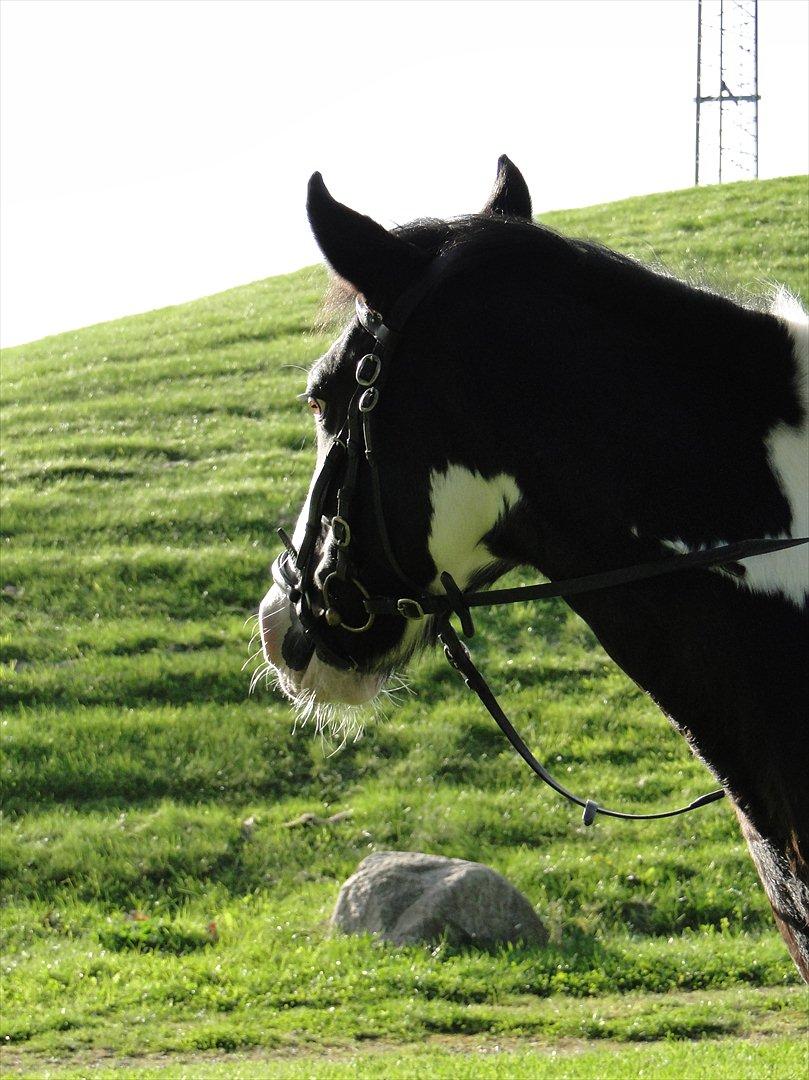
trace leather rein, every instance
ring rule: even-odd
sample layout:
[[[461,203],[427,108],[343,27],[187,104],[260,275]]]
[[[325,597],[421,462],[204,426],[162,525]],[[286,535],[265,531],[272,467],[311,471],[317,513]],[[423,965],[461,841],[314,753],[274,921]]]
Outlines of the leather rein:
[[[574,596],[693,569],[715,567],[809,543],[809,538],[752,539],[565,580],[484,592],[464,592],[447,571],[439,574],[444,593],[429,593],[405,574],[395,555],[383,512],[382,489],[372,430],[372,415],[380,399],[392,357],[406,321],[428,293],[460,263],[457,250],[433,262],[427,273],[394,304],[387,322],[358,296],[355,307],[359,323],[375,344],[356,364],[355,385],[344,425],[332,443],[311,488],[304,536],[297,551],[284,529],[277,529],[285,549],[272,565],[272,578],[287,596],[306,643],[306,655],[287,656],[285,639],[284,658],[292,667],[304,667],[314,652],[326,663],[341,670],[357,670],[359,666],[349,653],[341,653],[323,639],[323,624],[355,635],[369,631],[378,615],[417,620],[433,616],[445,656],[492,717],[514,749],[540,779],[567,800],[583,809],[583,823],[590,826],[598,815],[627,820],[650,820],[679,816],[725,797],[724,789],[718,788],[677,809],[653,813],[632,813],[606,808],[591,798],[582,799],[562,784],[538,761],[510,721],[449,620],[455,614],[466,637],[474,636],[473,608]],[[351,556],[351,513],[361,461],[369,469],[375,522],[385,560],[403,588],[390,596],[371,595],[362,583]],[[317,542],[328,529],[337,551],[335,568],[317,585]],[[339,609],[349,594],[354,602],[351,609],[364,611],[364,621],[351,624]],[[324,516],[326,502],[336,483],[336,514]]]

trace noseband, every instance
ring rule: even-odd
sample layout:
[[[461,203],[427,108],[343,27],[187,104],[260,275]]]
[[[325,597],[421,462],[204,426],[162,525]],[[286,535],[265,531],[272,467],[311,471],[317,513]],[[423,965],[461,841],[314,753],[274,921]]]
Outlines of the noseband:
[[[456,271],[462,249],[457,249],[434,260],[426,274],[394,304],[387,322],[357,297],[356,318],[374,343],[355,367],[355,385],[344,425],[335,438],[313,483],[303,539],[297,551],[284,529],[277,529],[285,549],[272,565],[272,578],[287,596],[306,642],[304,667],[313,654],[340,670],[357,670],[358,664],[349,652],[341,653],[324,639],[323,625],[357,636],[370,630],[379,614],[417,620],[433,616],[446,659],[476,695],[518,753],[538,777],[558,793],[583,809],[583,823],[590,826],[599,815],[622,819],[649,820],[677,816],[723,798],[726,792],[718,788],[680,808],[656,813],[636,814],[605,808],[592,799],[582,799],[561,784],[538,761],[509,720],[452,625],[450,618],[455,614],[466,637],[474,636],[473,608],[573,596],[692,569],[714,567],[808,543],[809,538],[753,539],[566,580],[485,592],[463,592],[447,571],[439,574],[444,593],[427,592],[403,571],[392,547],[383,509],[381,483],[371,423],[406,320],[434,287]],[[364,459],[370,476],[373,509],[378,538],[388,567],[402,588],[390,596],[370,595],[352,558],[352,513],[360,464]],[[336,564],[319,587],[316,581],[317,542],[326,527],[337,550]],[[354,609],[364,614],[353,623],[340,606],[353,591]],[[336,513],[329,517],[323,511],[336,484]]]

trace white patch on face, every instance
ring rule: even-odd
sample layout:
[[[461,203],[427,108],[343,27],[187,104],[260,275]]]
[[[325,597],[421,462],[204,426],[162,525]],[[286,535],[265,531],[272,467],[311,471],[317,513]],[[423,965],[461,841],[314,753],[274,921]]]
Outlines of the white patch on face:
[[[475,573],[495,560],[481,540],[494,526],[519,501],[521,494],[514,478],[504,473],[488,479],[459,465],[451,464],[443,472],[433,471],[430,477],[432,514],[427,548],[436,566],[437,575],[447,570],[461,588],[465,588]],[[443,591],[437,576],[433,586],[435,591]]]
[[[770,467],[790,507],[792,520],[789,534],[784,533],[766,538],[809,537],[809,318],[800,305],[790,294],[783,290],[776,296],[771,312],[785,323],[794,342],[793,347],[797,364],[798,392],[803,410],[803,419],[800,429],[782,423],[773,428],[766,440]],[[738,586],[760,594],[783,597],[800,607],[806,604],[809,593],[809,545],[798,547],[741,561],[746,571],[744,578],[731,578]],[[681,552],[694,550],[680,540],[665,541],[666,545]]]

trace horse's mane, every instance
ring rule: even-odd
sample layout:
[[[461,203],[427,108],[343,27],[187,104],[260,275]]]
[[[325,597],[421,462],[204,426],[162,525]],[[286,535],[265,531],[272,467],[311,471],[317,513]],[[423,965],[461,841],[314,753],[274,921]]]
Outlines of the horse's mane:
[[[685,275],[676,274],[661,260],[640,261],[593,240],[569,237],[539,222],[482,214],[474,214],[448,219],[421,218],[394,228],[393,233],[434,257],[444,256],[463,245],[481,256],[507,249],[510,258],[531,262],[535,260],[549,267],[561,288],[574,279],[577,285],[587,282],[602,295],[627,296],[630,289],[637,299],[667,297],[681,302],[689,296],[705,296],[731,302],[744,308],[761,311],[771,310],[777,290],[776,284],[761,281],[763,295],[724,285],[697,267]],[[332,273],[318,321],[324,329],[336,319],[342,319],[353,304],[357,290],[342,278]]]

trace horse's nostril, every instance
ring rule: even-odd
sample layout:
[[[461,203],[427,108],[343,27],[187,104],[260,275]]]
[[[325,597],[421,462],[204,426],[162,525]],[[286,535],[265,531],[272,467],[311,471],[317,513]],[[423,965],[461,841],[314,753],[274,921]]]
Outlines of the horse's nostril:
[[[287,630],[282,643],[281,654],[285,663],[294,671],[305,671],[314,653],[314,648],[302,632],[299,626],[293,625]]]

